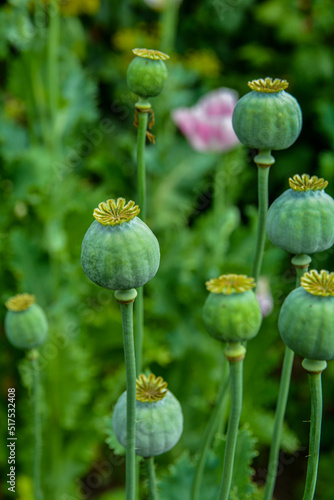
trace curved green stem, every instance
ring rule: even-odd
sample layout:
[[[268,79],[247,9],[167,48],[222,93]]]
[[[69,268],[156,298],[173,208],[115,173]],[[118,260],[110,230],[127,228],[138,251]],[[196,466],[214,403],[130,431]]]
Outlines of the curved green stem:
[[[156,477],[154,461],[154,457],[150,457],[145,459],[147,473],[148,481],[148,496],[149,500],[157,500],[158,496],[157,490]]]
[[[270,451],[268,469],[263,500],[271,500],[274,490],[277,474],[277,470],[279,462],[279,455],[282,431],[286,409],[290,385],[291,374],[294,358],[294,352],[286,346],[285,352],[278,397],[274,423],[273,434]]]
[[[242,407],[243,383],[243,359],[236,359],[234,360],[228,359],[230,366],[231,399],[231,408],[228,428],[226,442],[224,461],[222,482],[219,496],[219,500],[228,500],[232,481],[235,452],[240,418]]]
[[[257,283],[260,273],[262,264],[266,234],[265,229],[266,218],[268,207],[268,193],[269,167],[265,168],[258,167],[258,223],[257,238],[255,255],[252,268],[251,274]]]
[[[225,400],[229,383],[229,378],[226,373],[225,367],[227,366],[226,361],[223,366],[224,368],[222,375],[222,380],[215,407],[212,412],[204,433],[201,451],[196,467],[195,476],[192,487],[191,500],[198,500],[201,496],[201,487],[204,470],[208,452],[219,423],[219,420],[222,412],[223,404]]]
[[[305,487],[303,498],[303,500],[314,500],[317,478],[320,448],[322,417],[322,390],[321,373],[308,373],[311,398],[311,421],[310,430],[309,453],[307,472]]]
[[[263,500],[271,500],[273,494],[277,476],[277,471],[279,463],[279,456],[282,432],[288,397],[292,370],[294,358],[294,352],[286,346],[283,365],[282,369],[280,385],[275,416],[272,440],[270,450],[268,469],[264,493]],[[307,254],[302,256],[297,256],[292,259],[292,263],[295,265],[297,277],[296,278],[296,287],[300,286],[300,280],[304,273],[307,272],[311,259]]]
[[[123,303],[119,300],[121,309],[123,334],[124,350],[126,373],[127,407],[127,418],[126,427],[127,431],[126,448],[126,500],[135,500],[136,488],[136,467],[135,444],[135,422],[136,400],[136,369],[134,345],[133,332],[133,302],[129,303]]]
[[[42,430],[41,425],[40,402],[40,378],[38,358],[38,351],[31,351],[31,359],[33,375],[33,393],[34,415],[34,436],[35,440],[34,459],[34,491],[36,500],[43,500],[44,497],[42,492],[41,485],[41,467],[42,445]]]

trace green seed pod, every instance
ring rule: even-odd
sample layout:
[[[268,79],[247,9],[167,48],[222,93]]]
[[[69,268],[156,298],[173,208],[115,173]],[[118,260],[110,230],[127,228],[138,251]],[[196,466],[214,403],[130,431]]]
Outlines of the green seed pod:
[[[167,76],[167,68],[164,61],[170,58],[168,55],[155,50],[141,49],[134,49],[132,52],[137,56],[133,59],[128,68],[127,75],[127,82],[129,89],[140,97],[145,98],[157,96],[163,89]]]
[[[8,310],[5,317],[5,329],[6,335],[10,343],[17,348],[30,350],[37,347],[44,343],[47,336],[48,326],[46,317],[41,307],[36,304],[34,296],[26,293],[12,297],[5,303]]]
[[[262,150],[279,150],[288,148],[295,142],[299,135],[302,127],[302,115],[300,107],[296,99],[285,91],[289,83],[285,80],[274,79],[268,78],[251,81],[247,84],[252,90],[238,101],[235,107],[232,119],[233,128],[237,136],[241,143],[250,148]]]
[[[125,199],[119,197],[117,201],[111,199],[104,203],[100,203],[98,208],[94,210],[95,221],[91,225],[86,233],[82,243],[81,263],[86,276],[93,282],[102,287],[113,290],[126,290],[142,286],[156,275],[160,261],[160,253],[158,241],[146,224],[138,218],[139,209],[132,200],[126,204]]]
[[[266,229],[269,238],[272,243],[282,249],[293,254],[310,254],[323,251],[331,247],[334,243],[334,199],[323,191],[329,182],[315,176],[310,178],[306,173],[301,176],[297,175],[289,179],[290,188],[274,201],[267,214]]]
[[[255,294],[252,290],[255,286],[254,279],[243,275],[229,274],[231,275],[223,275],[216,279],[212,279],[206,283],[207,289],[211,292],[207,298],[203,310],[203,317],[204,323],[209,333],[215,338],[223,342],[235,343],[248,340],[256,336],[260,328],[262,317],[260,306]]]
[[[287,346],[296,353],[308,359],[313,360],[328,361],[334,359],[334,274],[323,270],[320,272],[313,270],[305,274],[301,279],[301,286],[290,293],[285,300],[282,306],[279,317],[278,326],[282,339]]]
[[[173,448],[179,440],[181,436],[183,428],[183,419],[182,410],[179,402],[167,388],[167,383],[160,377],[155,377],[152,373],[147,377],[144,375],[140,375],[136,382],[136,454],[146,458],[163,454]],[[127,413],[126,404],[126,391],[120,397],[115,405],[112,424],[114,432],[119,442],[125,447],[126,445],[126,417]]]

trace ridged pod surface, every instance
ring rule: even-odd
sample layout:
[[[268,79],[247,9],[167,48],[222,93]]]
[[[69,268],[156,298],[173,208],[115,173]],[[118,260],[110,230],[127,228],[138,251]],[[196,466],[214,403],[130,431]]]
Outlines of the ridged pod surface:
[[[285,344],[297,354],[311,360],[319,360],[328,361],[334,359],[334,295],[321,296],[310,293],[301,286],[291,292],[285,300],[282,306],[279,317],[278,326],[281,336]],[[316,273],[314,270],[310,273],[306,273],[302,279],[307,278],[309,274]],[[331,273],[333,282],[334,280],[334,273]]]
[[[252,278],[248,278],[242,275],[224,275],[219,278],[211,280],[207,283],[207,288],[211,291],[206,300],[203,309],[203,320],[206,327],[211,336],[223,342],[228,342],[232,343],[246,341],[256,336],[260,328],[262,320],[262,315],[260,306],[254,292],[250,289],[255,285]],[[239,291],[235,288],[219,290],[219,282],[234,281],[239,279],[248,279],[250,281]],[[216,292],[214,287],[218,283]]]
[[[142,286],[155,276],[160,262],[160,253],[158,240],[144,222],[135,216],[129,220],[125,219],[112,225],[106,223],[101,217],[93,222],[86,233],[82,243],[81,261],[84,272],[91,281],[102,287],[113,290],[126,290]],[[130,208],[134,210],[134,202],[129,202],[126,206],[124,199],[119,198],[116,203],[112,200],[108,200],[107,204],[99,204],[105,206],[110,202],[114,202],[116,207],[120,199],[124,210],[127,210],[128,205],[132,204]]]
[[[145,458],[160,455],[168,451],[176,445],[180,438],[183,430],[183,416],[180,404],[173,394],[168,389],[163,398],[155,401],[147,402],[136,400],[136,454]],[[120,397],[117,402],[114,409],[112,424],[115,435],[119,442],[125,447],[126,445],[126,391]]]
[[[44,312],[40,306],[34,303],[34,297],[27,294],[23,294],[12,298],[6,304],[9,309],[6,314],[5,319],[5,333],[10,343],[17,348],[29,350],[37,347],[44,343],[47,337],[48,325],[46,317]],[[13,304],[16,298],[16,304],[23,297],[31,297],[31,304],[26,303],[27,307],[25,309],[11,308],[11,303]]]
[[[266,79],[249,82],[249,86],[256,89],[243,96],[237,103],[233,113],[232,122],[234,130],[241,143],[250,148],[262,150],[279,150],[288,148],[295,142],[299,135],[302,127],[302,115],[300,107],[296,99],[290,94],[282,90],[288,86],[287,81],[275,79],[267,78]]]
[[[159,94],[163,88],[168,75],[166,66],[164,61],[170,57],[158,51],[143,49],[134,49],[133,51],[137,56],[131,62],[127,71],[127,84],[130,90],[139,96],[143,98],[153,97]]]
[[[268,237],[273,244],[284,250],[293,254],[310,254],[323,251],[331,247],[334,243],[334,201],[332,197],[325,193],[323,189],[309,189],[301,191],[290,188],[277,198],[273,203],[269,209],[266,222],[266,229]],[[297,179],[302,180],[302,178],[309,180],[314,179],[314,183],[324,181],[320,185],[328,184],[323,179],[319,179],[315,176],[310,179],[305,173],[302,177],[296,176],[289,180]]]

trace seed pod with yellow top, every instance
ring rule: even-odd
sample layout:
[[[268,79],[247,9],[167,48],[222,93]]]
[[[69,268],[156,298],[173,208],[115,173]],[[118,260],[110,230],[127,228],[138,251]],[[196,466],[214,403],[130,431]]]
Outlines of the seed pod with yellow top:
[[[151,97],[157,96],[162,90],[168,75],[165,60],[169,59],[168,55],[156,50],[140,48],[137,48],[132,51],[136,57],[131,62],[127,71],[127,82],[129,89],[140,97],[145,99]]]
[[[37,347],[44,343],[47,337],[48,327],[47,320],[44,312],[40,306],[35,303],[35,296],[25,293],[14,296],[5,303],[8,310],[5,317],[5,329],[6,335],[10,343],[17,348],[29,350]]]
[[[248,147],[260,150],[279,150],[288,148],[295,142],[300,133],[302,125],[302,115],[300,107],[296,99],[286,91],[289,84],[286,80],[268,78],[255,80],[248,83],[251,91],[241,98],[238,102],[234,110],[232,121],[234,130],[240,142]]]
[[[286,345],[296,353],[308,359],[328,361],[334,359],[334,274],[324,270],[319,272],[314,269],[304,274],[301,280],[301,286],[291,292],[287,297],[284,302],[280,312],[278,325],[281,336]]]
[[[210,293],[206,300],[203,310],[203,317],[204,323],[208,331],[212,336],[221,341],[230,343],[246,341],[254,337],[258,333],[262,319],[261,309],[253,289],[255,285],[254,279],[244,275],[229,274],[223,275],[216,279],[212,279],[205,284]]]
[[[145,458],[160,455],[168,451],[175,446],[181,436],[183,428],[183,418],[181,406],[177,399],[167,388],[167,384],[163,379],[152,374],[148,376],[141,374],[136,382],[136,454]],[[127,414],[126,401],[126,392],[124,392],[117,401],[113,415],[113,430],[119,442],[125,447],[126,445],[126,418]]]
[[[111,199],[100,204],[94,211],[95,220],[91,225],[86,233],[82,243],[81,261],[84,272],[90,280],[102,287],[113,290],[128,290],[142,286],[156,275],[160,261],[160,253],[158,241],[150,229],[138,216],[140,209],[133,201],[126,202],[124,198],[118,198],[117,201]]]
[[[266,229],[269,238],[272,243],[282,249],[293,254],[310,254],[323,251],[331,247],[334,243],[334,199],[323,191],[329,183],[322,178],[305,174],[296,175],[289,179],[290,188],[274,201],[267,214]]]

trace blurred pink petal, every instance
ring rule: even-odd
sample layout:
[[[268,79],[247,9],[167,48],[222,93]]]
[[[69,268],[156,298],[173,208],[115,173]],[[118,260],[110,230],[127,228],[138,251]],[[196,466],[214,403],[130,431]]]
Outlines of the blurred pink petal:
[[[173,120],[193,148],[198,151],[222,152],[231,149],[236,146],[239,142],[232,128],[232,116],[234,108],[238,99],[238,94],[233,90],[226,88],[221,88],[210,92],[202,97],[197,104],[189,108],[179,108],[172,111],[171,115]]]
[[[144,0],[144,1],[147,5],[153,9],[159,10],[163,10],[167,7],[168,3],[168,1],[172,1],[170,0]],[[182,0],[174,0],[177,4],[181,3]]]
[[[272,312],[273,306],[273,299],[270,288],[270,284],[268,278],[261,276],[258,281],[257,286],[256,295],[259,302],[263,318],[267,316]]]

